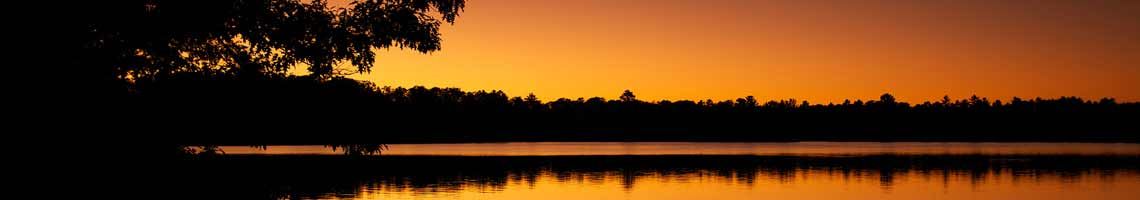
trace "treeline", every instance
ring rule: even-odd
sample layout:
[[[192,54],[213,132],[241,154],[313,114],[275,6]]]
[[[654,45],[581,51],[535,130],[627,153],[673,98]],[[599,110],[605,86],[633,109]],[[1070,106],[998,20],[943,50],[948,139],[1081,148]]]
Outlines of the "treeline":
[[[642,101],[632,91],[625,91],[617,100],[598,97],[542,101],[533,94],[513,97],[501,91],[465,91],[457,88],[397,87],[378,87],[370,83],[344,78],[317,80],[296,77],[285,79],[251,81],[189,77],[136,84],[132,97],[126,98],[129,106],[138,107],[143,116],[165,116],[147,120],[149,126],[176,131],[196,131],[186,136],[197,143],[307,143],[311,144],[377,142],[391,143],[412,142],[557,141],[721,141],[850,140],[886,141],[901,140],[968,141],[1136,141],[1139,131],[1131,122],[1140,111],[1140,104],[1133,102],[1122,103],[1110,98],[1087,100],[1077,97],[1013,99],[1008,102],[979,97],[955,100],[945,97],[939,101],[914,104],[898,101],[890,94],[882,94],[878,100],[849,100],[842,103],[817,104],[793,99],[762,101],[750,96],[732,100],[716,101],[710,100]],[[212,120],[204,126],[184,127],[180,123]]]
[[[370,93],[380,99],[380,104],[391,106],[407,106],[430,110],[463,112],[474,111],[540,112],[568,113],[581,112],[740,112],[941,112],[1103,112],[1108,113],[1135,112],[1140,104],[1134,103],[1118,103],[1114,98],[1104,98],[1097,100],[1086,100],[1076,96],[1045,99],[1039,97],[1031,99],[1014,98],[1008,102],[973,96],[966,99],[952,100],[946,95],[940,101],[932,102],[928,101],[913,105],[907,102],[899,102],[889,93],[882,94],[878,100],[846,100],[842,103],[815,104],[795,99],[760,101],[751,96],[729,100],[717,101],[711,100],[644,101],[637,99],[634,93],[626,89],[618,99],[607,99],[600,97],[569,99],[563,97],[553,101],[543,102],[534,95],[509,97],[503,91],[464,91],[458,88],[445,88],[416,86],[411,88],[395,87],[383,87]]]
[[[1057,98],[1037,98],[1025,99],[1014,97],[1010,101],[993,100],[975,95],[965,99],[953,99],[944,95],[940,100],[915,103],[897,101],[893,95],[886,93],[874,100],[845,100],[841,103],[814,104],[804,100],[788,99],[762,101],[750,96],[727,100],[674,100],[646,101],[638,99],[632,91],[626,89],[616,100],[597,97],[562,98],[544,102],[532,93],[525,96],[510,96],[503,91],[491,90],[465,91],[459,88],[446,88],[417,86],[409,88],[384,86],[380,87],[370,82],[338,77],[327,80],[318,80],[303,76],[248,81],[233,77],[192,74],[187,73],[165,79],[134,84],[132,96],[163,98],[190,98],[194,99],[213,98],[266,99],[337,99],[341,101],[350,101],[361,107],[386,107],[390,109],[413,110],[431,112],[499,112],[532,113],[543,112],[564,113],[587,112],[599,113],[616,112],[701,112],[705,113],[798,112],[1086,112],[1123,113],[1140,111],[1140,102],[1118,102],[1112,98],[1089,100],[1074,96],[1064,96]]]

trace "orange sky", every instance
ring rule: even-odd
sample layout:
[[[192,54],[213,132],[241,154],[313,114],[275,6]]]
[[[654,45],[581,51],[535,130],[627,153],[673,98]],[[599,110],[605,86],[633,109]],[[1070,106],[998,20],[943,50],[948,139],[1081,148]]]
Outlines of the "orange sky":
[[[708,99],[721,100],[753,95],[762,100],[794,98],[819,103],[840,102],[844,99],[873,99],[887,91],[904,101],[918,102],[937,99],[946,94],[958,99],[974,94],[995,98],[1075,95],[1089,98],[1112,97],[1128,101],[1140,101],[1140,0],[928,0],[469,0],[467,8],[454,25],[443,26],[443,50],[426,55],[397,49],[381,51],[372,73],[352,77],[375,82],[379,85],[459,87],[467,90],[500,89],[515,97],[532,92],[545,102],[562,97],[617,97],[625,88],[633,91],[643,100],[680,99]]]

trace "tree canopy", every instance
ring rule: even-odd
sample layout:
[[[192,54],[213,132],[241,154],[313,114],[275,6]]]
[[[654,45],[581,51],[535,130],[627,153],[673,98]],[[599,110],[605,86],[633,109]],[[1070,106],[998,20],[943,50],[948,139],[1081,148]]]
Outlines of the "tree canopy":
[[[464,7],[466,0],[357,0],[344,7],[331,7],[323,0],[242,0],[220,1],[176,0],[119,0],[115,1],[83,1],[78,16],[83,16],[77,41],[81,42],[78,65],[89,69],[96,68],[103,80],[120,81],[155,80],[181,73],[195,73],[251,79],[287,76],[291,69],[305,67],[312,78],[322,80],[344,74],[369,72],[376,57],[374,50],[394,47],[410,49],[425,53],[441,49],[439,27],[442,23],[453,23]]]

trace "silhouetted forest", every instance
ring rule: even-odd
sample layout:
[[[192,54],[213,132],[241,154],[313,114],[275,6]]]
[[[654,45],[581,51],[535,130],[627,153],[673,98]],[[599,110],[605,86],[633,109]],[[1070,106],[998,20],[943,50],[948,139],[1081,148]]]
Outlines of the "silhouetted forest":
[[[688,100],[651,102],[639,100],[633,92],[625,91],[617,100],[598,97],[542,101],[532,94],[525,97],[512,97],[501,91],[464,91],[457,88],[395,87],[378,87],[370,83],[344,78],[316,81],[298,78],[253,81],[192,77],[190,78],[138,83],[136,92],[129,99],[132,105],[147,105],[137,111],[148,116],[169,116],[176,121],[154,121],[156,125],[176,126],[185,120],[206,119],[219,123],[206,126],[181,128],[173,131],[196,130],[200,134],[190,134],[196,142],[208,143],[263,144],[293,143],[416,142],[548,141],[741,141],[849,140],[1032,141],[1136,141],[1138,130],[1130,120],[1140,112],[1140,103],[1119,103],[1112,99],[1087,100],[1077,97],[1014,99],[1006,101],[977,97],[956,100],[945,97],[941,101],[912,104],[898,101],[890,94],[884,94],[877,100],[857,100],[840,103],[818,104],[793,99],[761,101],[750,96],[731,100]]]

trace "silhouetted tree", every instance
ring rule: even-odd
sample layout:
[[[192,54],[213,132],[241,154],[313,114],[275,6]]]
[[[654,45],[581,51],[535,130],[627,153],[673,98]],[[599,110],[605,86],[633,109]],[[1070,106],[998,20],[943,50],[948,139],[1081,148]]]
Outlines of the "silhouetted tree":
[[[888,93],[884,93],[884,94],[880,96],[879,100],[881,103],[890,104],[896,104],[896,100],[895,100],[894,96]]]
[[[637,102],[636,96],[629,90],[625,90],[622,94],[619,99],[623,102]]]
[[[205,76],[227,76],[245,80],[285,77],[290,69],[304,65],[310,73],[309,78],[324,80],[343,74],[369,72],[375,59],[374,49],[394,47],[407,48],[421,52],[440,50],[439,27],[441,23],[452,23],[465,6],[465,0],[362,0],[353,2],[345,8],[330,8],[324,0],[304,1],[294,0],[193,1],[189,0],[125,0],[121,1],[78,1],[82,13],[75,13],[83,30],[74,36],[82,42],[81,57],[77,64],[89,68],[102,68],[92,75],[104,76],[106,80],[130,83],[165,79],[180,73],[193,73]],[[352,65],[354,69],[340,69],[341,64]]]

